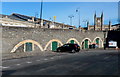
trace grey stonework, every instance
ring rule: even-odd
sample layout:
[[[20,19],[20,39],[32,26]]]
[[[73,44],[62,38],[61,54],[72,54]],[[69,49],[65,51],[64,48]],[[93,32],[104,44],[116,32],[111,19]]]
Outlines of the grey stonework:
[[[40,28],[42,29],[36,28],[29,28],[15,27],[0,27],[1,28],[2,28],[2,52],[5,53],[10,53],[11,51],[14,47],[16,45],[20,42],[26,40],[31,39],[29,40],[33,40],[39,43],[43,48],[43,50],[45,46],[50,40],[55,39],[57,39],[61,41],[64,45],[70,38],[76,38],[74,39],[78,40],[79,43],[81,43],[84,38],[88,38],[91,39],[92,42],[96,37],[100,37],[103,41],[104,40],[104,36],[103,32],[99,31],[83,31],[67,29],[49,29],[45,28],[47,29],[43,28],[45,29]],[[35,51],[36,49],[40,51],[38,47],[37,48],[35,44]],[[19,48],[21,52],[21,49],[23,52],[23,49]],[[50,51],[50,46],[48,48]]]

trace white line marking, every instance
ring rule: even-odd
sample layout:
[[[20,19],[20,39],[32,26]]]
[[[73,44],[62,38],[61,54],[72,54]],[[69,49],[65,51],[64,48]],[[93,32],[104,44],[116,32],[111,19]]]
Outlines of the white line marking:
[[[45,59],[43,60],[47,60],[49,59]]]
[[[44,70],[46,69],[39,69],[43,71]]]
[[[49,59],[55,59],[53,57]]]
[[[22,64],[16,64],[18,66]]]
[[[11,68],[9,67],[1,67],[4,69]]]
[[[35,61],[39,61],[41,60],[37,60]]]
[[[103,59],[108,59],[110,57],[106,57]]]
[[[29,64],[33,62],[25,62]]]

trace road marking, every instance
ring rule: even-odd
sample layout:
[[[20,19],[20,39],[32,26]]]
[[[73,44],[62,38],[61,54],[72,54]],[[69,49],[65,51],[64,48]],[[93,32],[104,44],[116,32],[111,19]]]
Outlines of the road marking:
[[[40,71],[46,70],[44,68],[39,70],[42,70]]]
[[[108,59],[110,57],[106,57],[103,59]]]
[[[49,59],[55,59],[53,57]]]
[[[33,62],[25,62],[29,64]]]
[[[37,60],[35,61],[39,61],[41,60]]]
[[[7,67],[1,67],[4,69],[11,68],[9,66]]]
[[[49,59],[45,59],[43,60],[47,60]]]
[[[85,64],[82,64],[78,67],[82,67],[88,65],[88,63],[83,63]]]
[[[16,64],[18,66],[22,64]]]

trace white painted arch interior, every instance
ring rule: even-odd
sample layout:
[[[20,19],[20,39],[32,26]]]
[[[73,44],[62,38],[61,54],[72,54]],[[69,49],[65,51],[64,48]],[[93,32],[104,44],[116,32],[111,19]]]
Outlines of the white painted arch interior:
[[[99,38],[100,46],[98,47],[102,48],[103,46],[103,40],[99,37],[95,37],[93,41],[93,43],[96,43],[96,39]]]
[[[63,44],[60,40],[56,39],[53,39],[48,42],[47,43],[44,49],[45,50],[47,50],[48,46],[53,42],[54,42],[54,41],[59,43],[61,47]]]
[[[14,46],[14,47],[11,51],[11,53],[17,52],[15,51],[22,45],[28,42],[29,42],[38,46],[41,51],[43,51],[43,49],[41,45],[37,42],[33,40],[27,39],[29,40],[25,40],[20,42]]]

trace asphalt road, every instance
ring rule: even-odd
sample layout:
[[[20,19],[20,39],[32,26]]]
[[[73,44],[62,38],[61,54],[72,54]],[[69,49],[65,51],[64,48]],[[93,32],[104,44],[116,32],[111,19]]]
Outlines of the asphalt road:
[[[46,57],[37,56],[25,58],[15,59],[8,60],[4,60],[1,67],[2,68],[2,72],[4,76],[7,75],[117,75],[119,74],[118,61],[119,60],[118,51],[114,50],[95,50],[93,51],[87,51],[75,53],[60,53],[55,56],[44,56]]]

